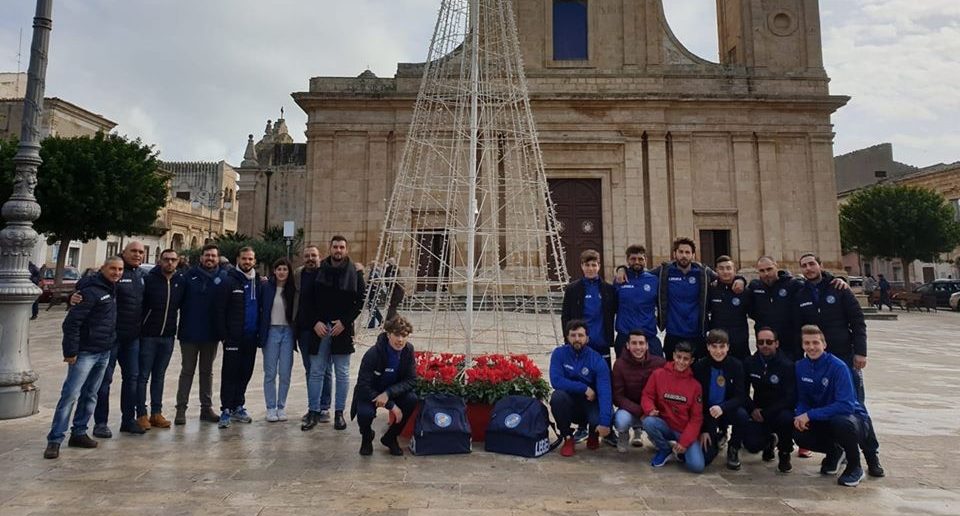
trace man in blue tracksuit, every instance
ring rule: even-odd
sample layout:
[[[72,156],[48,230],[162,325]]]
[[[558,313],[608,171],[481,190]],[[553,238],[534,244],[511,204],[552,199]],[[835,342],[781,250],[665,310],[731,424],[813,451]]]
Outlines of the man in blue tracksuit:
[[[706,356],[705,340],[707,291],[709,283],[715,279],[713,271],[699,263],[694,261],[696,246],[692,239],[681,237],[673,241],[672,250],[674,261],[664,264],[650,272],[659,277],[659,285],[657,319],[659,327],[666,330],[663,349],[666,357],[671,357],[676,343],[680,341],[688,341],[693,344],[695,359]]]
[[[726,255],[722,255],[716,259],[715,265],[718,279],[710,285],[708,289],[707,309],[708,313],[708,329],[723,329],[729,337],[730,355],[736,358],[742,362],[750,356],[748,318],[751,298],[746,289],[737,294],[733,289],[736,278],[736,266],[732,258]]]
[[[566,325],[567,343],[553,350],[550,362],[550,381],[554,391],[549,402],[560,433],[564,440],[560,454],[564,456],[572,456],[575,452],[575,441],[572,435],[571,423],[589,426],[590,430],[586,445],[590,449],[598,449],[600,437],[606,437],[610,432],[610,425],[612,414],[612,399],[609,363],[588,345],[589,338],[585,321],[573,320]]]
[[[70,416],[76,405],[68,447],[96,448],[98,443],[86,435],[87,424],[97,402],[99,386],[113,350],[116,346],[116,311],[115,286],[123,274],[124,264],[118,256],[106,259],[99,273],[92,277],[80,291],[82,298],[67,314],[62,324],[63,336],[62,344],[64,361],[69,365],[56,408],[43,457],[50,459],[58,459],[60,447],[71,420]]]
[[[663,358],[663,346],[657,335],[656,309],[659,290],[659,277],[645,270],[646,260],[644,246],[632,245],[626,249],[627,266],[623,273],[619,271],[614,284],[617,294],[616,331],[615,352],[619,357],[632,331],[639,330],[643,332],[649,347],[647,352]]]
[[[860,460],[860,448],[864,450],[871,476],[884,476],[876,451],[877,445],[872,429],[872,422],[864,406],[857,401],[849,368],[837,357],[826,351],[827,343],[820,329],[813,325],[804,325],[801,330],[801,343],[807,357],[796,363],[797,400],[794,422],[795,433],[794,440],[803,448],[827,453],[821,465],[821,474],[828,475],[836,474],[844,457],[848,460],[846,468],[838,479],[838,484],[852,487],[857,486],[864,476]]]
[[[574,281],[565,289],[562,310],[561,323],[564,328],[573,320],[581,320],[585,322],[589,338],[589,346],[602,356],[610,367],[610,349],[614,344],[614,319],[617,312],[617,293],[613,286],[603,281],[599,274],[600,268],[600,255],[596,250],[588,249],[581,254],[581,269],[584,277]]]
[[[252,419],[245,407],[245,392],[253,373],[259,341],[260,293],[262,288],[259,276],[254,268],[256,264],[255,251],[250,247],[242,247],[238,253],[236,267],[230,270],[216,310],[217,326],[223,342],[223,357],[221,373],[221,413],[218,424],[219,428],[228,428],[231,422],[250,423]]]
[[[227,277],[227,271],[219,266],[220,261],[219,248],[214,244],[208,244],[203,247],[199,264],[188,270],[185,275],[185,292],[181,307],[178,335],[182,357],[181,361],[182,365],[176,399],[177,409],[174,425],[182,425],[186,423],[186,412],[195,373],[199,365],[199,395],[201,407],[200,421],[217,423],[220,417],[212,408],[213,364],[216,358],[220,337],[217,330],[214,308]]]
[[[114,367],[119,363],[121,370],[121,389],[120,396],[121,418],[120,432],[134,434],[143,434],[146,430],[138,425],[136,410],[137,387],[139,379],[140,330],[144,284],[144,273],[139,267],[145,256],[145,247],[140,241],[130,241],[124,248],[121,254],[124,265],[123,277],[117,282],[116,303],[117,345],[113,350],[101,383],[94,415],[95,424],[93,432],[94,437],[107,438],[113,437],[108,425],[110,388],[112,383]],[[78,289],[82,289],[85,285],[82,280],[78,285]]]

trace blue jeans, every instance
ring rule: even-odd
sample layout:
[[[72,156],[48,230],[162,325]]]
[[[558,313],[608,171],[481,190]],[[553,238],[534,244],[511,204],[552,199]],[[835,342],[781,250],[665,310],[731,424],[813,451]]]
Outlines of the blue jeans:
[[[347,392],[350,388],[350,355],[334,355],[329,351],[333,343],[333,338],[329,333],[320,340],[320,351],[315,355],[310,355],[310,375],[307,381],[307,400],[310,410],[317,412],[330,409],[329,396],[324,405],[323,393],[331,387],[330,377],[332,368],[336,373],[337,390],[334,410],[344,410],[347,405]]]
[[[308,387],[308,404],[309,402],[310,384],[311,370],[312,364],[317,363],[316,355],[309,354],[309,345],[313,339],[320,339],[312,329],[300,331],[299,346],[305,372],[306,380]],[[333,374],[329,367],[324,366],[325,371],[322,375],[322,383],[318,393],[317,411],[322,410],[329,410],[331,403],[331,395],[333,380]]]
[[[76,406],[71,433],[77,436],[85,434],[88,426],[89,419],[95,408],[102,379],[111,357],[110,350],[99,353],[80,352],[75,363],[69,366],[52,422],[51,429],[46,440],[51,443],[62,443],[70,421],[70,416]]]
[[[294,347],[292,327],[284,325],[271,325],[268,331],[267,340],[262,349],[263,357],[264,383],[263,382],[265,403],[268,410],[277,409],[284,409],[291,381]],[[277,385],[277,377],[279,373],[279,389]]]
[[[99,391],[94,417],[96,424],[107,424],[109,413],[109,397],[115,366],[119,362],[122,378],[120,398],[121,416],[121,423],[134,423],[136,418],[137,390],[139,371],[139,352],[140,344],[139,339],[124,341],[118,340],[103,376]]]
[[[139,369],[140,373],[137,385],[137,412],[141,415],[146,415],[146,397],[148,380],[150,384],[150,415],[162,413],[162,403],[165,375],[168,366],[174,349],[174,336],[168,337],[142,337],[140,342]]]
[[[631,428],[635,428],[638,432],[642,427],[642,426],[639,418],[635,416],[629,411],[622,409],[618,409],[614,416],[614,427],[618,433],[626,432]],[[635,437],[639,437],[639,433],[637,433]]]
[[[643,421],[643,428],[647,435],[658,451],[668,451],[672,450],[669,441],[678,441],[681,434],[681,432],[671,429],[663,419],[656,416],[647,416]],[[684,454],[684,466],[690,471],[696,473],[700,473],[704,471],[705,467],[704,454],[699,442],[695,440]]]

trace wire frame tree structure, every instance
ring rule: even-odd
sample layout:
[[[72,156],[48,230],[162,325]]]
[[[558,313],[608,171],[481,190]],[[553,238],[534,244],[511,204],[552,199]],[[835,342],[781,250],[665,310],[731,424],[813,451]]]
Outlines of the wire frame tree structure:
[[[545,350],[563,340],[559,327],[560,291],[568,280],[555,212],[552,204],[528,94],[511,0],[443,0],[426,60],[422,80],[378,248],[376,268],[368,287],[367,321],[377,307],[403,314],[414,322],[419,348],[466,353]]]

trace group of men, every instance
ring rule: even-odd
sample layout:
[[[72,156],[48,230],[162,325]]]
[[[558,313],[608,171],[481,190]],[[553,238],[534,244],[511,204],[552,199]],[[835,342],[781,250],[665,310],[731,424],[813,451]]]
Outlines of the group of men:
[[[562,318],[566,342],[551,355],[552,411],[564,440],[561,455],[574,455],[576,442],[586,439],[589,450],[599,448],[601,438],[625,453],[630,445],[642,446],[641,432],[645,432],[657,450],[650,464],[659,468],[676,456],[690,471],[703,472],[726,442],[727,468],[740,470],[740,450],[761,453],[764,461],[778,460],[778,471],[789,473],[794,442],[806,457],[811,450],[826,453],[820,467],[823,475],[836,474],[845,457],[846,465],[837,482],[855,487],[865,475],[859,458],[862,449],[870,476],[884,477],[872,422],[864,405],[863,370],[867,362],[866,326],[861,308],[846,283],[823,270],[819,258],[810,252],[801,256],[798,264],[804,278],[794,278],[767,255],[758,259],[756,266],[759,278],[747,283],[729,255],[717,258],[714,270],[695,261],[696,245],[690,238],[678,238],[672,245],[673,260],[652,270],[646,269],[645,248],[634,244],[626,249],[627,267],[619,267],[612,285],[600,279],[600,255],[592,249],[581,254],[581,277],[565,290]],[[748,318],[754,321],[756,352],[751,354]],[[666,333],[662,343],[658,335],[662,329]]]
[[[68,368],[43,456],[57,459],[66,431],[70,429],[69,447],[94,448],[98,442],[87,435],[90,416],[94,417],[93,437],[112,438],[108,418],[114,366],[120,364],[120,432],[137,435],[153,428],[170,428],[171,422],[162,415],[164,376],[174,349],[174,338],[180,340],[181,366],[173,425],[185,425],[191,389],[199,367],[199,419],[226,428],[232,422],[251,423],[245,396],[254,369],[258,347],[264,330],[269,328],[270,316],[262,313],[262,281],[256,270],[256,254],[250,246],[240,249],[234,265],[222,264],[219,248],[214,244],[203,246],[198,265],[178,271],[180,256],[173,248],[162,251],[159,263],[147,274],[140,266],[144,258],[144,244],[131,240],[119,256],[107,258],[98,273],[80,281],[63,324],[63,356]],[[294,302],[294,323],[308,383],[309,410],[303,419],[303,431],[330,420],[331,348],[338,335],[352,344],[353,321],[361,312],[364,290],[362,267],[355,267],[348,257],[346,238],[337,235],[330,241],[330,255],[321,262],[319,247],[311,245],[304,248],[304,263],[293,274],[298,296]],[[223,349],[219,413],[213,409],[213,365],[222,342]],[[341,407],[337,408],[336,428],[346,429]],[[149,383],[150,408],[146,404]]]

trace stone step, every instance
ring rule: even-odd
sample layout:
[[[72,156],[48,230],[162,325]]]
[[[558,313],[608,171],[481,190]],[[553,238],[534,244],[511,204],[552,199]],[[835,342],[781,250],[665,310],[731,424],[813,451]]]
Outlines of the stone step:
[[[898,320],[898,314],[891,312],[877,312],[874,307],[873,312],[867,312],[866,308],[864,312],[864,320],[875,320],[894,321]]]

